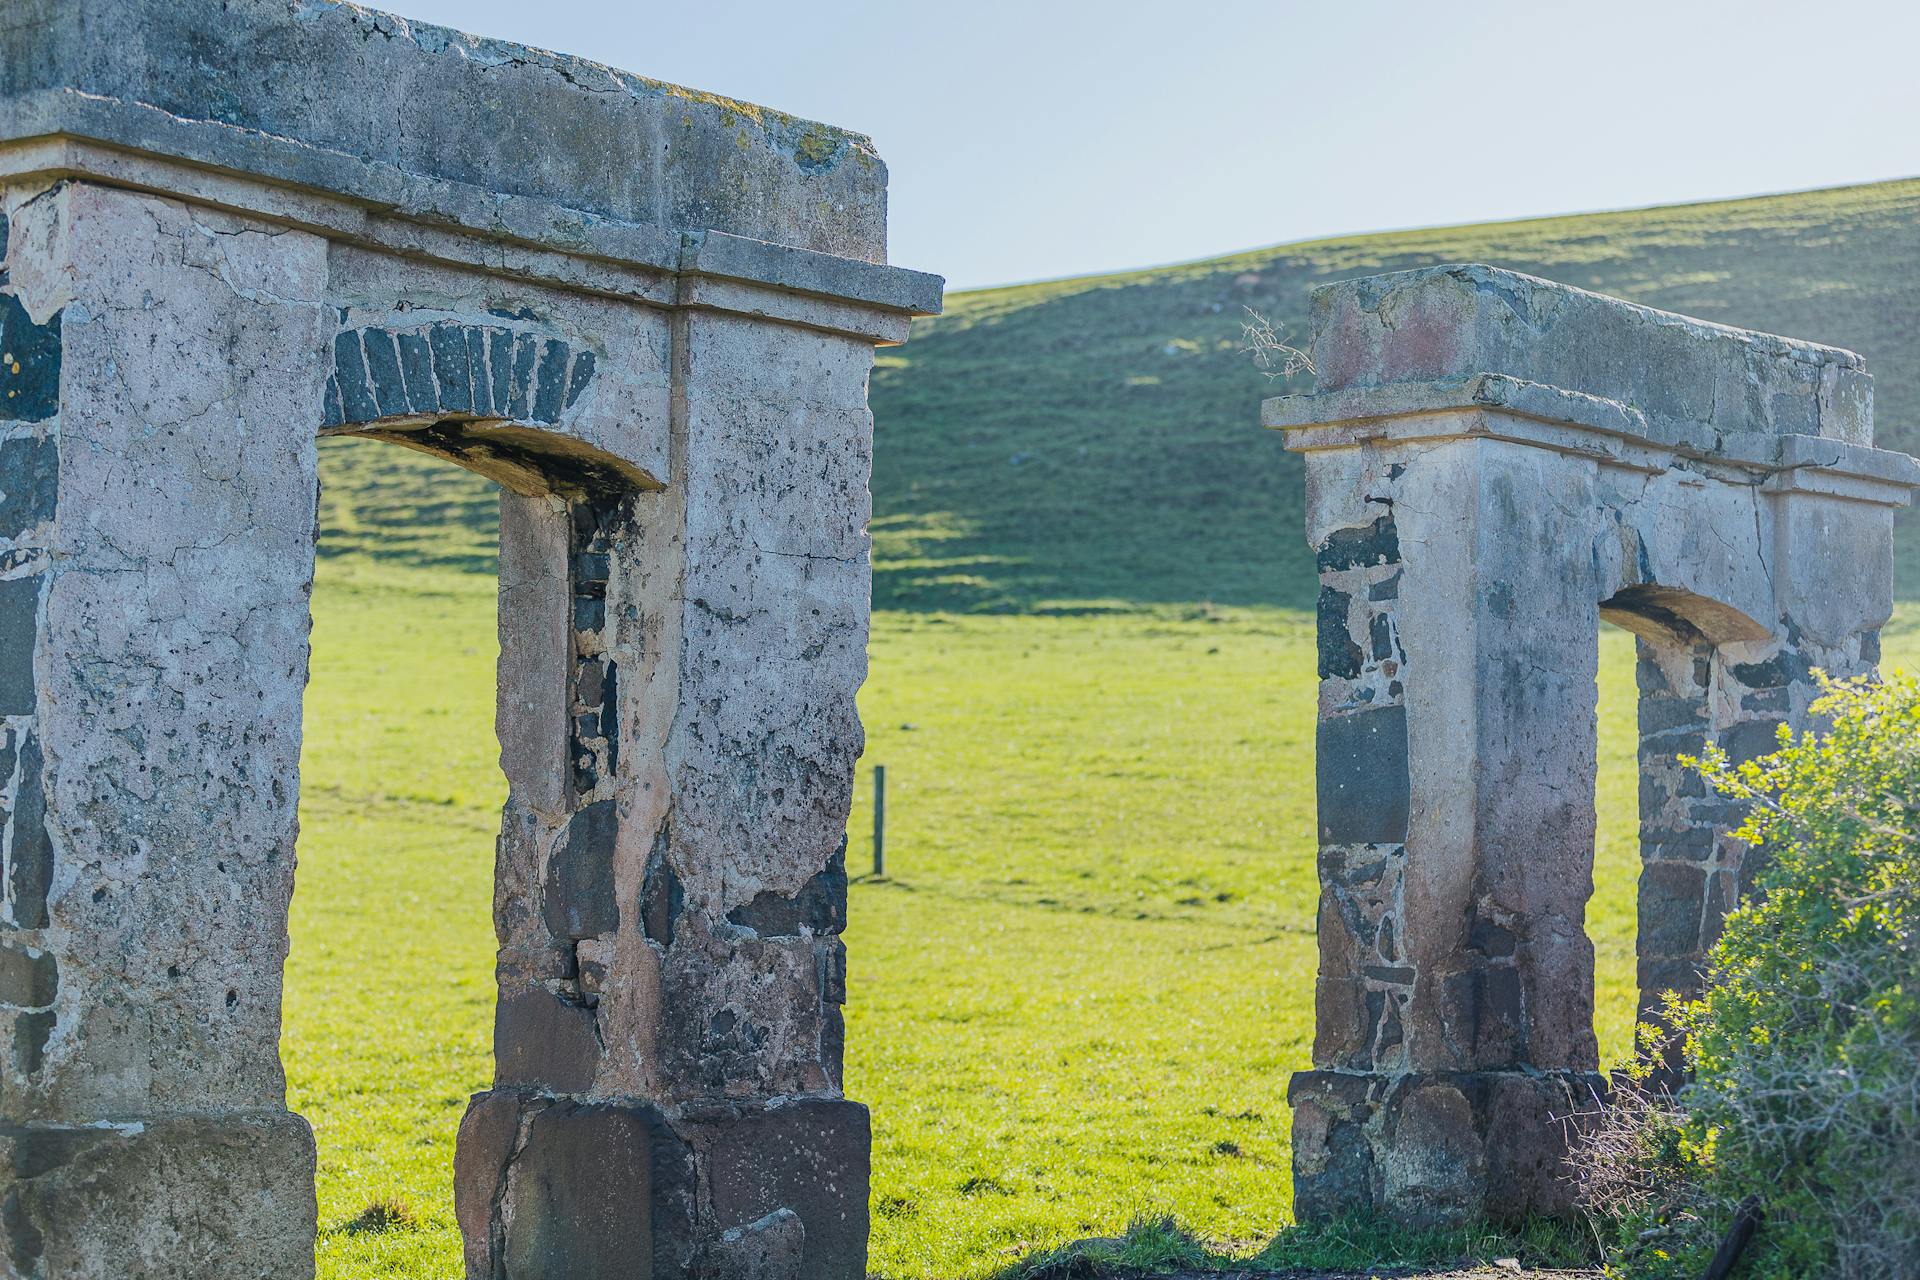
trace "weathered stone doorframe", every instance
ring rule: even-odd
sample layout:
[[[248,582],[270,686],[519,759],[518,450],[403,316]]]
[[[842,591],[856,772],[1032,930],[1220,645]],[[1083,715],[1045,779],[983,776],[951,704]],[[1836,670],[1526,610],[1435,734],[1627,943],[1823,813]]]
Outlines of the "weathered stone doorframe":
[[[1666,989],[1696,990],[1699,964],[1751,865],[1727,832],[1738,816],[1676,763],[1714,739],[1738,757],[1769,750],[1778,725],[1804,726],[1818,668],[1840,677],[1872,672],[1891,603],[1892,512],[1920,486],[1915,460],[1872,448],[1871,384],[1858,355],[1793,340],[1713,326],[1490,267],[1466,266],[1397,273],[1325,286],[1314,294],[1315,394],[1269,400],[1265,419],[1307,456],[1308,531],[1320,568],[1318,781],[1321,897],[1314,1065],[1292,1081],[1296,1210],[1306,1218],[1376,1211],[1421,1224],[1569,1210],[1566,1123],[1604,1097],[1593,1025],[1593,952],[1583,921],[1592,886],[1598,623],[1607,616],[1639,634],[1643,863],[1638,951],[1643,1011]]]
[[[884,172],[863,139],[571,61],[337,6],[28,0],[0,52],[55,79],[0,99],[0,192],[6,217],[0,314],[12,367],[0,416],[0,624],[11,647],[0,678],[6,890],[0,901],[1,1256],[21,1277],[296,1277],[311,1273],[314,1221],[312,1136],[287,1109],[277,1047],[314,546],[316,431],[372,433],[440,453],[502,481],[500,742],[510,793],[496,860],[496,1081],[461,1126],[457,1205],[473,1276],[864,1275],[867,1113],[840,1093],[844,823],[861,736],[853,699],[865,669],[871,351],[938,306],[938,280],[884,266]],[[586,141],[580,155],[422,149],[398,119],[474,120],[483,117]],[[287,117],[280,97],[316,71],[359,89]]]

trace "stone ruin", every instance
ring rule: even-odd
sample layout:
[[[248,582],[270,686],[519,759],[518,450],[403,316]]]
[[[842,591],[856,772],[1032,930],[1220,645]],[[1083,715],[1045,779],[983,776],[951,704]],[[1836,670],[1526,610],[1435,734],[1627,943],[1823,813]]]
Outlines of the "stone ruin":
[[[1702,958],[1756,866],[1753,854],[1727,834],[1742,815],[1678,761],[1716,741],[1737,761],[1773,750],[1779,725],[1805,728],[1819,670],[1840,678],[1873,672],[1891,605],[1892,515],[1920,486],[1920,463],[1873,446],[1871,379],[1857,354],[1710,324],[1484,266],[1401,272],[1325,286],[1312,299],[1316,393],[1269,400],[1264,415],[1307,460],[1307,532],[1320,570],[1317,763],[1320,900],[1314,1069],[1292,1078],[1295,1203],[1301,1217],[1377,1211],[1414,1224],[1567,1212],[1566,1127],[1604,1096],[1594,1030],[1594,953],[1583,923],[1594,880],[1597,634],[1604,618],[1637,635],[1641,866],[1637,944],[1641,1018],[1655,1018],[1662,991],[1697,992]]]
[[[0,805],[5,811],[0,954],[0,1273],[23,1280],[285,1280],[313,1274],[315,1146],[307,1123],[288,1111],[278,1050],[316,530],[316,439],[367,435],[443,456],[501,482],[499,737],[510,792],[498,841],[496,1075],[460,1124],[455,1181],[469,1276],[510,1280],[702,1276],[845,1280],[866,1274],[869,1118],[841,1093],[845,823],[862,736],[854,701],[867,664],[871,352],[940,306],[940,280],[885,265],[886,172],[866,138],[591,64],[318,0],[9,0],[0,27]]]
[[[853,1280],[866,1270],[868,1114],[841,1094],[845,822],[861,734],[853,699],[866,667],[871,353],[940,305],[939,280],[885,266],[885,172],[864,138],[594,65],[319,0],[11,0],[0,41],[0,1265],[20,1280],[310,1277],[316,1224],[313,1135],[287,1108],[278,1048],[315,535],[317,438],[358,434],[437,454],[501,482],[499,741],[510,792],[498,845],[496,1079],[461,1122],[455,1206],[475,1280]],[[1418,1222],[1565,1210],[1563,1119],[1600,1096],[1585,905],[1593,884],[1596,634],[1604,617],[1639,634],[1643,869],[1639,939],[1642,997],[1697,984],[1699,962],[1752,863],[1725,833],[1738,817],[1676,763],[1711,739],[1749,757],[1807,718],[1813,671],[1870,672],[1890,603],[1891,514],[1920,482],[1913,460],[1871,448],[1871,382],[1853,354],[1699,323],[1485,267],[1417,271],[1330,286],[1315,295],[1316,395],[1270,401],[1266,415],[1308,459],[1309,535],[1320,558],[1320,947],[1315,1068],[1292,1081],[1298,1212],[1380,1211]]]

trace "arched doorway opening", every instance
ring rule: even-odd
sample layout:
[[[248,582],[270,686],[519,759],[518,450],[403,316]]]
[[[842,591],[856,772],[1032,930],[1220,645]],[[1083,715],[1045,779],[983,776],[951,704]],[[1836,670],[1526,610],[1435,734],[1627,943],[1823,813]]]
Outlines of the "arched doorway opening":
[[[1635,941],[1640,870],[1640,776],[1638,754],[1638,693],[1635,677],[1635,636],[1621,627],[1603,623],[1598,636],[1596,830],[1593,870],[1594,891],[1586,912],[1586,929],[1595,949],[1595,1027],[1602,1073],[1612,1073],[1632,1060],[1638,1003]]]
[[[455,1270],[461,1249],[452,1196],[453,1141],[468,1098],[492,1082],[494,846],[507,793],[494,726],[499,486],[441,456],[343,436],[320,442],[321,498],[309,686],[306,693],[298,876],[291,917],[282,1044],[291,1106],[313,1124],[318,1148],[318,1265],[320,1275]]]
[[[1697,993],[1706,951],[1718,936],[1722,918],[1738,903],[1749,867],[1749,849],[1727,833],[1739,824],[1740,807],[1715,793],[1686,759],[1701,757],[1710,741],[1743,758],[1770,750],[1775,728],[1785,717],[1786,658],[1775,652],[1770,631],[1735,608],[1685,590],[1648,585],[1626,587],[1601,605],[1602,618],[1633,636],[1637,858],[1627,861],[1611,843],[1606,848],[1608,869],[1638,865],[1638,884],[1633,941],[1637,989],[1635,1023],[1658,1026],[1665,993]],[[1678,1053],[1671,1045],[1660,1055],[1672,1062]]]

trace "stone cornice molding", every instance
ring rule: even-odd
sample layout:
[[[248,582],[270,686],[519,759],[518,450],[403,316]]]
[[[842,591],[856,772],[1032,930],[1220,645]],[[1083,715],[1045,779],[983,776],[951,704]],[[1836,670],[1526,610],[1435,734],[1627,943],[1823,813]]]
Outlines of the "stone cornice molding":
[[[1347,388],[1324,393],[1274,397],[1263,402],[1263,425],[1286,432],[1287,448],[1300,452],[1353,447],[1368,443],[1431,443],[1470,438],[1495,439],[1586,457],[1614,466],[1653,473],[1680,467],[1772,491],[1812,491],[1892,506],[1907,506],[1920,485],[1920,462],[1903,453],[1817,436],[1718,430],[1699,422],[1652,414],[1614,400],[1484,372],[1465,379]]]
[[[293,182],[84,137],[44,135],[0,141],[0,182],[77,179],[167,196],[389,252],[662,307],[693,307],[733,312],[893,345],[905,340],[913,317],[940,312],[943,281],[937,276],[712,230],[678,231],[602,218],[527,197],[503,196],[458,184],[412,181],[391,202]],[[21,122],[16,103],[0,103],[0,140]],[[268,151],[285,145],[310,154],[313,149],[287,140],[256,138]],[[376,170],[348,156],[338,160]]]

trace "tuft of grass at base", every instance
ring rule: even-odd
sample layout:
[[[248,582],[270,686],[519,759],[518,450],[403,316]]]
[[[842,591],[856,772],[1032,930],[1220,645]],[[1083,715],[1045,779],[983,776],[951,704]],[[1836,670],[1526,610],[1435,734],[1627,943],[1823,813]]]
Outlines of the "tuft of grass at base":
[[[1488,1226],[1453,1229],[1410,1230],[1360,1218],[1288,1228],[1265,1247],[1254,1252],[1213,1249],[1170,1217],[1135,1219],[1118,1238],[1079,1242],[1040,1254],[1004,1269],[993,1280],[1114,1280],[1118,1277],[1219,1270],[1327,1271],[1340,1272],[1406,1268],[1454,1270],[1490,1266],[1500,1259],[1514,1259],[1527,1269],[1584,1267],[1596,1262],[1593,1237],[1573,1226],[1538,1220],[1510,1230]]]
[[[419,1215],[409,1202],[397,1196],[385,1196],[372,1201],[357,1216],[343,1224],[340,1229],[349,1234],[379,1233],[415,1230],[419,1225]]]

